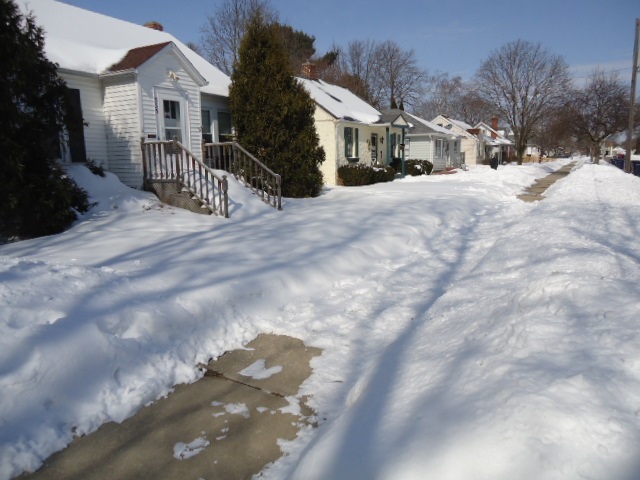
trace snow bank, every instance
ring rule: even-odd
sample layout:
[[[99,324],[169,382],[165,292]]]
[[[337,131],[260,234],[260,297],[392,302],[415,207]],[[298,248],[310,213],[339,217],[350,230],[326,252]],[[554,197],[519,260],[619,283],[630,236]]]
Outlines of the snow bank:
[[[193,214],[162,205],[153,196],[121,186],[113,176],[95,177],[79,166],[71,173],[88,189],[97,205],[67,233],[0,247],[0,479],[37,468],[49,454],[64,447],[75,435],[90,432],[107,420],[121,421],[145,404],[168,393],[175,384],[198,379],[197,364],[247,342],[261,332],[289,334],[324,349],[301,393],[310,395],[322,424],[281,447],[289,454],[263,472],[264,478],[493,479],[630,479],[639,477],[640,345],[637,332],[640,262],[639,232],[640,180],[608,165],[584,165],[550,189],[544,202],[527,204],[516,199],[516,193],[563,162],[501,167],[496,171],[482,165],[457,174],[416,178],[359,188],[331,187],[317,199],[290,200],[282,213],[238,193],[236,214],[229,219]]]

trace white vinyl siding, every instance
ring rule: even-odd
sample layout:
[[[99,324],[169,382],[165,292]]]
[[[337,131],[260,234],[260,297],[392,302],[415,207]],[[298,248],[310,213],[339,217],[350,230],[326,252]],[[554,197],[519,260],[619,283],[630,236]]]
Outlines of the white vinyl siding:
[[[434,144],[430,137],[424,136],[412,136],[408,138],[406,145],[405,158],[408,160],[427,160],[433,162],[433,154]]]
[[[142,173],[140,143],[140,125],[138,104],[138,87],[132,75],[120,78],[105,78],[104,101],[104,108],[107,130],[109,161],[109,170],[118,176],[124,184],[138,188],[142,186]]]
[[[109,169],[108,159],[107,138],[106,125],[103,110],[103,100],[102,89],[98,76],[78,75],[65,72],[60,72],[60,76],[66,81],[68,88],[79,89],[82,108],[82,115],[85,123],[84,132],[87,159],[91,159],[97,163],[102,164],[105,168]]]
[[[183,106],[181,113],[184,117],[186,128],[184,143],[198,159],[201,155],[201,107],[199,87],[168,47],[150,59],[138,68],[137,80],[140,86],[140,102],[142,113],[142,134],[146,137],[153,135],[160,139],[162,134],[158,130],[158,115],[162,108],[162,92],[171,92],[172,95],[180,98]],[[174,72],[178,79],[174,80],[169,78],[169,72]]]

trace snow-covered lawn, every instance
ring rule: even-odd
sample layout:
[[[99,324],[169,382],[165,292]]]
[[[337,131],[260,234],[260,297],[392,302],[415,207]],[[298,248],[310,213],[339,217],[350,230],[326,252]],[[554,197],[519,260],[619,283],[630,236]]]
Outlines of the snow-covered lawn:
[[[265,479],[588,479],[631,480],[640,477],[640,180],[609,165],[585,164],[549,190],[544,201],[530,204],[516,200],[517,192],[568,160],[552,164],[475,168],[452,175],[412,178],[368,187],[328,189],[319,199],[288,200],[280,213],[230,186],[231,219],[202,216],[160,205],[154,196],[125,188],[112,177],[99,178],[76,166],[72,173],[99,204],[64,234],[0,247],[0,480],[38,467],[49,454],[64,447],[77,434],[89,433],[108,420],[120,421],[181,383],[198,379],[197,364],[246,343],[261,332],[292,335],[324,350],[313,362],[314,374],[303,386],[320,418],[320,428],[305,430],[296,441],[281,444],[288,454],[262,472]]]

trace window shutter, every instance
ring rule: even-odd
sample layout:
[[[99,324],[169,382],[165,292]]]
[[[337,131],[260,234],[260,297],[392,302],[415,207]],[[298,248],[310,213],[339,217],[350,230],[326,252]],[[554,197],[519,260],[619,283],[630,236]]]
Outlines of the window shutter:
[[[352,141],[351,136],[352,132],[351,127],[344,127],[344,147],[345,157],[348,158],[351,156],[351,147]]]
[[[355,157],[359,157],[359,129],[357,128],[355,128]]]

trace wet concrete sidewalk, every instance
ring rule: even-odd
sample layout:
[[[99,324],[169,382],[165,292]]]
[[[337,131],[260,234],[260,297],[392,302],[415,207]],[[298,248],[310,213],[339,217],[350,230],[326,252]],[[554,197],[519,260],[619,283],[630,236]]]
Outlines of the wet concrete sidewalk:
[[[205,377],[192,384],[178,386],[168,397],[142,409],[132,417],[119,424],[109,422],[92,434],[77,439],[66,449],[51,456],[37,472],[19,477],[23,479],[81,479],[85,480],[118,479],[234,480],[249,479],[283,454],[277,443],[279,439],[293,440],[301,427],[312,423],[312,412],[297,395],[301,384],[311,373],[310,360],[321,353],[319,349],[305,346],[302,341],[285,336],[260,335],[243,349],[229,352],[205,366]]]
[[[576,166],[577,162],[571,162],[558,170],[549,174],[546,176],[536,180],[526,191],[518,196],[518,198],[526,202],[532,202],[541,200],[545,198],[543,195],[549,187],[559,180],[566,177],[573,169]]]

